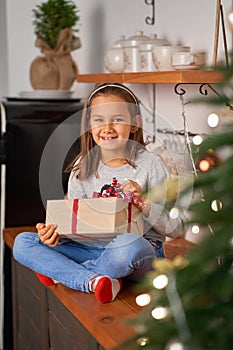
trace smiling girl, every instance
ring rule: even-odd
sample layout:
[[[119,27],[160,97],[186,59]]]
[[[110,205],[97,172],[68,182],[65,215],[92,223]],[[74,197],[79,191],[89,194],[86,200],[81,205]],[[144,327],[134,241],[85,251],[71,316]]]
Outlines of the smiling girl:
[[[148,151],[143,138],[142,123],[139,102],[134,93],[124,85],[113,83],[109,84],[105,83],[95,88],[89,96],[86,102],[82,117],[81,130],[81,149],[69,168],[70,173],[67,197],[71,199],[78,198],[91,198],[94,192],[99,192],[102,187],[116,177],[121,185],[121,190],[125,193],[130,191],[145,205],[139,208],[143,211],[144,227],[144,237],[130,233],[120,234],[109,242],[84,241],[80,242],[70,241],[59,242],[59,228],[56,224],[47,226],[43,223],[38,223],[36,227],[38,232],[32,233],[25,232],[18,235],[15,241],[13,251],[14,257],[17,261],[38,272],[38,276],[44,284],[51,285],[58,282],[76,290],[95,293],[96,299],[103,303],[113,301],[122,287],[122,278],[129,278],[136,280],[143,278],[146,272],[151,269],[153,259],[157,257],[164,257],[163,243],[166,237],[176,237],[182,234],[181,218],[171,219],[169,214],[161,203],[153,203],[143,197],[141,193],[164,180],[168,174],[167,170],[160,157]]]

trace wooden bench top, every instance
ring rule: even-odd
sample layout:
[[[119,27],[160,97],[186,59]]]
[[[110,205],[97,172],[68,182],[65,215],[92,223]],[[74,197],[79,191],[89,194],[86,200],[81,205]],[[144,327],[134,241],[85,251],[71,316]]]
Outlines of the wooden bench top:
[[[71,313],[75,317],[80,321],[89,332],[101,345],[104,349],[108,350],[112,349],[134,334],[134,327],[125,324],[125,321],[137,315],[142,308],[135,303],[135,298],[138,293],[136,291],[133,284],[125,283],[117,298],[112,303],[102,304],[96,300],[94,294],[85,293],[73,290],[61,284],[50,287],[50,290]],[[170,259],[172,259],[177,255],[185,255],[189,249],[193,246],[193,243],[189,242],[182,238],[178,238],[176,239],[170,240],[164,244],[166,256]],[[35,228],[31,226],[24,227],[17,227],[5,228],[3,231],[3,237],[7,246],[12,249],[16,235],[21,232],[27,231],[30,232],[35,232]]]

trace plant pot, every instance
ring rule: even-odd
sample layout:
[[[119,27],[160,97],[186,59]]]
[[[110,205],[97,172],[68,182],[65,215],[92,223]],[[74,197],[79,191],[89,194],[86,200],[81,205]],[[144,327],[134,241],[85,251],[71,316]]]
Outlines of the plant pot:
[[[61,30],[56,47],[53,49],[50,48],[47,43],[39,37],[36,40],[35,46],[40,48],[43,55],[35,58],[31,64],[30,69],[30,81],[33,89],[46,90],[69,90],[76,78],[78,71],[78,66],[74,61],[71,55],[71,51],[80,47],[81,45],[79,37],[73,40],[73,33],[71,29],[68,28]]]

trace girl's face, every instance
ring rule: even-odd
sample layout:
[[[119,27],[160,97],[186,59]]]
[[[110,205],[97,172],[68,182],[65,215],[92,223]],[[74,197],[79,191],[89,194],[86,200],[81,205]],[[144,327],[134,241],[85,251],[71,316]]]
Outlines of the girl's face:
[[[112,151],[116,152],[120,152],[124,151],[127,141],[131,132],[135,132],[139,127],[132,125],[130,113],[127,106],[127,103],[116,95],[110,95],[108,96],[98,96],[93,98],[91,105],[90,127],[93,138],[96,144],[100,146],[102,152]]]

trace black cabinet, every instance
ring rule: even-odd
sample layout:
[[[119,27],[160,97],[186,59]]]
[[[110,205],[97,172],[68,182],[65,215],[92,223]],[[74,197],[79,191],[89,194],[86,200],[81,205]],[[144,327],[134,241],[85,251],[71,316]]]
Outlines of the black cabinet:
[[[5,154],[6,169],[5,210],[5,227],[32,225],[44,219],[46,199],[62,198],[64,194],[67,175],[63,173],[63,165],[68,151],[72,144],[74,144],[80,135],[80,128],[82,104],[79,100],[75,101],[39,101],[8,98],[2,100],[2,110],[1,121],[5,128],[2,132]]]
[[[31,270],[12,260],[12,274],[13,296],[13,302],[14,346],[14,350],[61,350],[65,349],[74,350],[99,350],[103,349],[80,322],[76,319],[54,295],[50,290],[42,285]]]
[[[39,281],[33,272],[30,270],[17,263],[12,258],[12,279],[13,323],[14,346],[14,350],[29,350],[33,349],[38,350],[45,349],[49,349],[48,311],[46,289]]]
[[[1,102],[1,130],[0,157],[2,165],[1,170],[1,213],[3,213],[1,232],[4,227],[8,227],[34,225],[38,222],[44,222],[45,218],[46,204],[46,199],[59,199],[63,197],[67,187],[68,175],[63,170],[79,148],[78,139],[80,135],[81,112],[83,105],[79,99],[59,100],[36,100],[13,98],[3,98]],[[1,268],[4,275],[4,350],[11,350],[13,346],[12,337],[11,294],[12,290],[11,281],[11,254],[6,247],[3,259],[5,265]],[[26,324],[27,316],[24,312],[18,314],[20,324]],[[35,349],[38,344],[34,343],[29,349]],[[33,331],[37,334],[37,329],[34,323]],[[31,300],[28,295],[25,300]],[[1,238],[0,247],[3,242]]]
[[[50,345],[52,349],[59,349],[82,350],[98,350],[98,344],[96,340],[90,334],[82,324],[74,317],[54,295],[48,290],[48,307],[49,311],[48,315],[49,321],[49,333]]]

